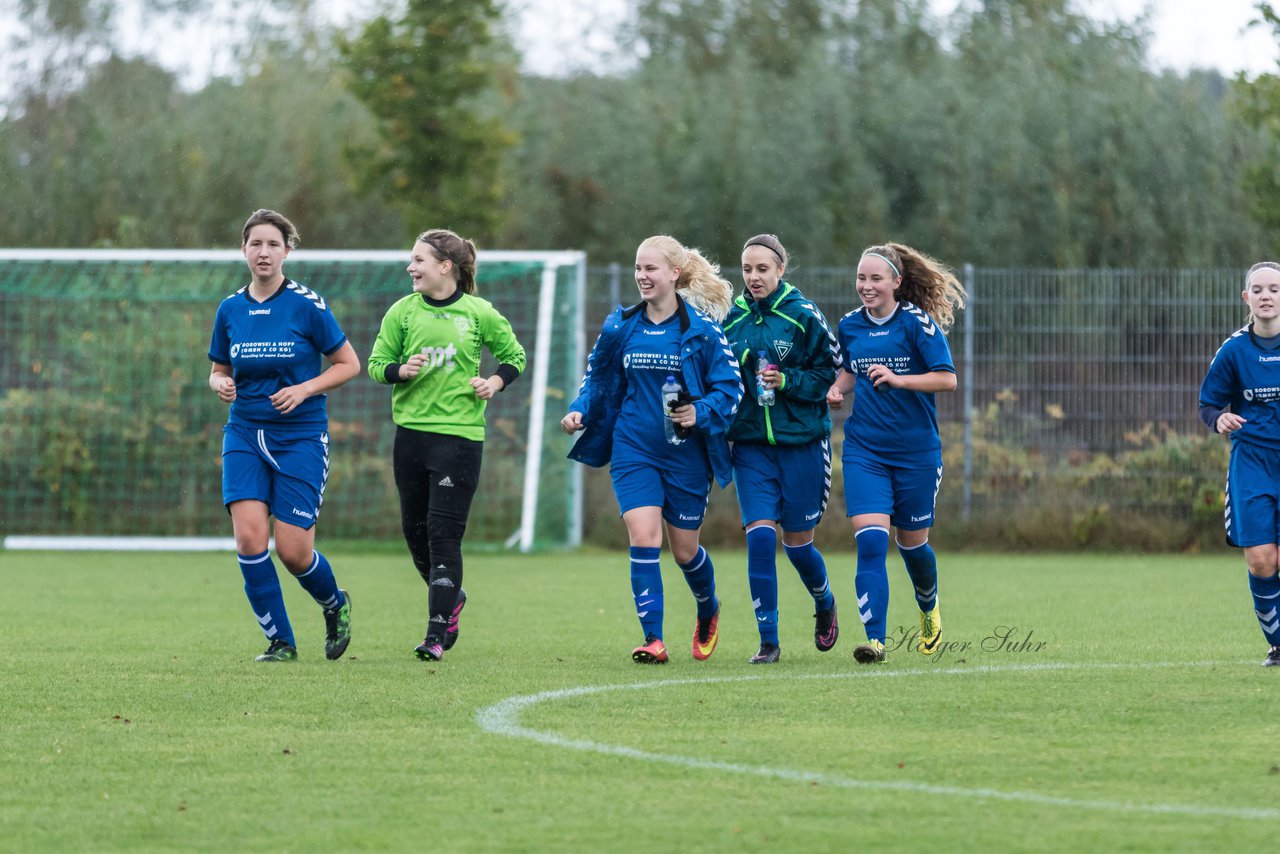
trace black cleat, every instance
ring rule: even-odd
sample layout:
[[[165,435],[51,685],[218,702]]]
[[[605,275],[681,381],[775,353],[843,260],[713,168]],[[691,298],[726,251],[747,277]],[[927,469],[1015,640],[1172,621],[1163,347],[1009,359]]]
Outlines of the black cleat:
[[[773,664],[778,662],[780,658],[780,647],[774,644],[762,643],[757,653],[749,659],[749,664]]]
[[[414,651],[419,659],[425,661],[442,661],[444,653],[444,645],[440,640],[427,636],[421,644],[416,647]]]
[[[450,618],[443,642],[443,649],[447,651],[451,649],[457,641],[459,634],[459,617],[467,601],[467,596],[464,589],[460,589],[459,596]]]
[[[822,652],[831,650],[836,644],[839,634],[839,630],[836,607],[834,603],[830,609],[818,610],[815,614],[815,622],[814,639],[816,648]]]
[[[334,610],[323,610],[326,627],[326,635],[325,650],[326,658],[330,660],[337,660],[344,654],[350,642],[350,623],[351,601],[349,593],[345,590],[339,590],[343,596],[343,604]]]
[[[297,652],[294,646],[281,639],[276,639],[271,641],[266,651],[254,659],[259,662],[274,662],[295,661],[297,657]]]

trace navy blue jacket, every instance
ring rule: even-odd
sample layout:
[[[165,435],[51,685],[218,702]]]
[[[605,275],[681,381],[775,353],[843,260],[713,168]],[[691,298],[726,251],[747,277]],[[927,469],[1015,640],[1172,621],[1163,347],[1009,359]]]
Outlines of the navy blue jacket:
[[[713,320],[685,303],[677,293],[677,310],[681,332],[681,371],[687,391],[695,398],[696,428],[703,433],[712,471],[718,483],[724,488],[732,481],[732,472],[727,433],[734,420],[743,392],[741,373],[723,331]],[[568,454],[569,458],[597,468],[611,462],[614,430],[626,391],[626,380],[622,362],[622,350],[640,319],[644,302],[626,308],[618,307],[606,319],[588,360],[588,366],[578,395],[568,410],[581,412],[584,428]]]

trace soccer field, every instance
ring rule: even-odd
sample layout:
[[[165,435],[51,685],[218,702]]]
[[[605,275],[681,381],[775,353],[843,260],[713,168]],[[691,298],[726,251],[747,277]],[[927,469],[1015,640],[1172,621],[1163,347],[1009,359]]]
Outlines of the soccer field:
[[[1239,557],[939,555],[945,651],[933,660],[892,641],[886,665],[856,666],[849,653],[862,634],[853,605],[853,556],[828,554],[845,634],[830,654],[813,649],[811,603],[785,559],[780,567],[782,662],[769,668],[746,664],[757,644],[742,553],[715,553],[722,608],[720,647],[707,663],[688,655],[694,605],[669,555],[664,555],[670,665],[637,667],[628,654],[639,638],[623,554],[469,555],[461,639],[441,663],[421,663],[410,653],[425,628],[425,590],[406,557],[335,550],[329,554],[341,584],[352,591],[354,640],[344,660],[325,661],[321,612],[295,583],[284,581],[301,660],[292,666],[253,663],[263,647],[232,555],[0,553],[0,624],[3,628],[0,819],[5,850],[844,851],[1268,850],[1280,826],[1280,749],[1275,746],[1274,710],[1280,672],[1258,666],[1264,654]],[[902,563],[891,558],[891,635],[913,631],[916,615]]]

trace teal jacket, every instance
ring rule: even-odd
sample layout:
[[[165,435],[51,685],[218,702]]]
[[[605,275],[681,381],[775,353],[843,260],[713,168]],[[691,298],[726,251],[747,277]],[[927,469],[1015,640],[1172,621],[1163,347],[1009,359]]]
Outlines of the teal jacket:
[[[795,287],[783,280],[775,292],[763,300],[755,301],[745,289],[736,299],[722,326],[741,365],[746,393],[728,435],[730,441],[779,445],[800,445],[829,438],[832,426],[825,397],[842,362],[841,348],[821,311]],[[784,379],[772,407],[759,406],[754,378],[758,368],[760,350],[765,350],[771,363],[778,365]]]

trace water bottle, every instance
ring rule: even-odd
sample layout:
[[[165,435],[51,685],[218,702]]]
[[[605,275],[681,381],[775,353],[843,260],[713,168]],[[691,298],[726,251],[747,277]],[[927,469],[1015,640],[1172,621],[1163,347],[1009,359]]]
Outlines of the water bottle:
[[[666,440],[669,444],[677,445],[682,443],[686,440],[678,434],[677,429],[671,417],[671,409],[679,406],[679,398],[682,387],[673,375],[668,375],[661,389],[664,417],[664,429]]]
[[[764,371],[777,369],[776,365],[770,363],[766,350],[761,349],[758,354],[757,372],[756,376],[758,404],[762,406],[773,406],[776,399],[775,389],[766,386],[762,375]]]

